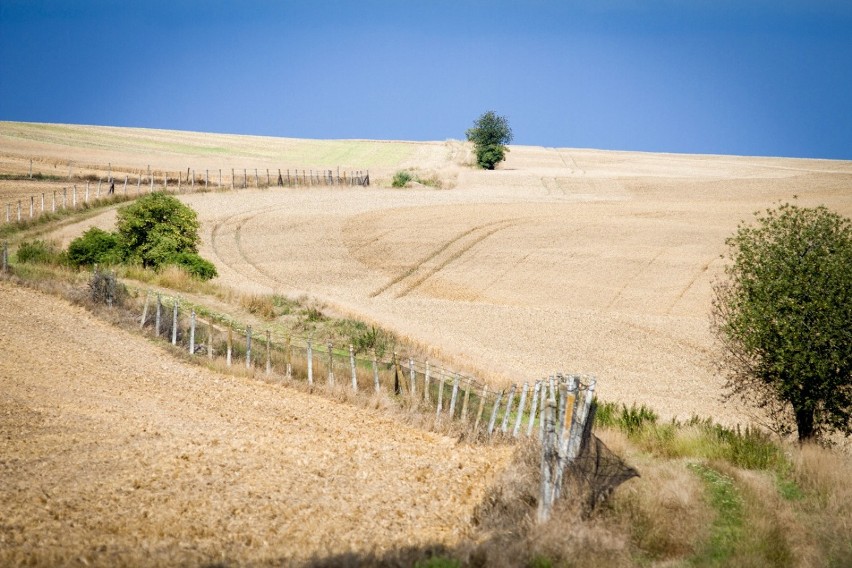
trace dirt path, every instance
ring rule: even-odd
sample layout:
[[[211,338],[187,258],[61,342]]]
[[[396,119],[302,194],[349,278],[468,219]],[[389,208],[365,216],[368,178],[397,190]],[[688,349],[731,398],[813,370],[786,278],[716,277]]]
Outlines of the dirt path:
[[[406,427],[377,411],[365,411],[275,385],[222,375],[173,360],[154,344],[94,319],[85,311],[55,298],[0,283],[0,339],[4,347],[0,363],[0,560],[0,565],[196,565],[222,561],[261,563],[282,560],[295,562],[313,554],[384,549],[434,541],[451,543],[468,529],[469,516],[488,483],[507,460],[507,449],[459,446],[451,439]]]

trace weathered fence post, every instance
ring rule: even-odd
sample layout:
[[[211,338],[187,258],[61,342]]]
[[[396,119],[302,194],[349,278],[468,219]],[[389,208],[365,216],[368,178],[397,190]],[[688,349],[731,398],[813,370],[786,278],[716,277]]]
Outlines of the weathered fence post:
[[[492,435],[495,426],[500,405],[504,392],[505,391],[501,390],[494,404],[489,422],[487,434],[490,436]]]
[[[380,386],[378,369],[377,354],[375,348],[373,351],[372,363],[373,373],[375,392],[378,393],[380,392]],[[288,172],[288,183],[289,181],[289,170]]]
[[[351,371],[352,385],[353,393],[358,391],[357,377],[356,370],[356,363],[354,351],[354,347],[351,343],[349,346],[350,362]],[[267,172],[268,175],[268,169]]]
[[[177,345],[177,336],[178,318],[179,300],[175,298],[173,305],[173,311],[172,334],[172,345]]]
[[[503,420],[501,426],[501,433],[506,434],[507,431],[514,400],[515,393],[517,388],[517,384],[513,384],[511,387],[507,402],[506,408],[504,413]]]
[[[233,338],[233,325],[230,325],[228,329],[226,344],[226,363],[229,368],[232,364]]]
[[[327,383],[330,388],[334,386],[333,360],[333,344],[329,341],[327,344],[328,353],[329,361],[328,375],[328,379]]]
[[[143,311],[140,322],[140,328],[144,328],[146,322],[147,316],[150,297],[150,292],[147,292],[143,309]]]
[[[247,369],[250,369],[252,365],[251,356],[251,341],[252,339],[251,326],[246,326],[246,356],[245,363]]]
[[[160,336],[161,326],[162,304],[161,294],[158,291],[157,296],[156,310],[155,323],[155,336],[158,337]]]
[[[208,190],[209,178],[209,170],[206,169],[205,172],[205,185],[204,187],[206,192]]]
[[[439,388],[437,405],[436,414],[436,419],[439,419],[442,411],[443,401],[443,394],[445,382],[445,375],[442,367],[439,384]]]
[[[127,191],[128,177],[130,176],[126,175],[125,174],[125,178],[123,186],[123,192],[125,196],[127,195]]]
[[[458,373],[456,373],[453,382],[453,386],[450,405],[449,411],[450,419],[453,419],[455,415],[455,410],[457,398],[459,387],[460,377]]]
[[[207,321],[207,351],[208,359],[213,360],[213,326],[211,321]]]
[[[195,351],[195,336],[196,318],[196,314],[194,308],[191,310],[190,321],[190,327],[189,350],[189,354],[194,357]]]
[[[519,403],[517,416],[515,424],[513,431],[513,437],[517,438],[522,422],[523,416],[523,412],[525,407],[527,395],[529,387],[528,382],[524,382],[522,389],[521,396]]]
[[[309,339],[307,342],[307,375],[308,385],[311,386],[313,385],[313,362],[312,343]]]
[[[270,330],[266,330],[266,360],[265,371],[266,375],[271,375],[271,334]]]
[[[409,361],[410,387],[410,397],[413,403],[416,393],[416,374],[413,357],[412,359],[410,356]]]
[[[475,437],[477,435],[479,426],[484,410],[485,401],[487,394],[487,385],[483,385],[483,389],[480,398],[480,400],[477,412],[477,416],[475,420],[473,432]]]
[[[232,168],[231,183],[231,190],[234,190],[235,180],[235,173],[234,168]]]
[[[430,365],[428,359],[425,361],[424,384],[424,401],[428,408],[430,404],[430,395],[429,391],[430,387]]]
[[[17,205],[17,221],[21,223],[22,217],[22,207],[21,200],[18,200]]]
[[[552,392],[543,411],[544,415],[545,432],[542,443],[541,483],[538,513],[538,519],[540,523],[548,520],[553,502],[553,470],[557,460],[555,438],[554,417],[556,402]]]
[[[472,378],[468,377],[465,383],[465,390],[460,419],[463,421],[466,421],[468,412],[469,397],[470,393],[470,388],[472,384]]]
[[[544,418],[545,416],[546,402],[549,384],[547,379],[542,379],[542,387],[540,392],[539,411],[540,414],[539,419],[540,428],[539,429],[539,436],[540,440],[544,440],[545,426],[545,422]]]
[[[255,168],[255,177],[256,189],[260,188],[259,187],[259,183],[258,170],[259,169]]]
[[[29,218],[32,219],[34,215],[34,196],[31,196],[30,199]]]
[[[286,376],[288,380],[292,379],[292,375],[291,352],[292,354],[291,345],[291,338],[289,335],[286,337],[285,348]]]

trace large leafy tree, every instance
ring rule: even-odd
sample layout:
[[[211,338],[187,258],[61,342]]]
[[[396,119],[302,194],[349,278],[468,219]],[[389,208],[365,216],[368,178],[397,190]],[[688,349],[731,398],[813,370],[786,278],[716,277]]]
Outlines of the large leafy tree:
[[[715,283],[711,324],[722,349],[721,367],[727,376],[726,397],[738,396],[766,410],[779,431],[791,432],[790,417],[794,420],[799,440],[817,438],[832,432],[852,433],[852,221],[823,207],[801,208],[787,203],[756,215],[756,223],[740,225],[736,233],[726,241],[730,254],[726,278]]]
[[[466,131],[467,140],[474,143],[477,160],[477,164],[484,169],[493,170],[497,164],[505,159],[505,155],[508,150],[506,146],[514,139],[507,118],[498,115],[493,111],[487,111],[475,121],[473,127]]]
[[[127,253],[129,262],[141,263],[144,267],[157,268],[168,263],[180,253],[189,253],[196,254],[200,238],[198,233],[199,225],[196,213],[173,196],[161,192],[157,192],[146,196],[125,207],[118,210],[117,234]]]

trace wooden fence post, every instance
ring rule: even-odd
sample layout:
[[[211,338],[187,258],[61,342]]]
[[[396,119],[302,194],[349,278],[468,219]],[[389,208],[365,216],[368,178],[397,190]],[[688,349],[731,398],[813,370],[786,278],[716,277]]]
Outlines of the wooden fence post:
[[[513,431],[513,437],[517,438],[522,422],[524,409],[526,404],[526,400],[529,387],[529,383],[525,381],[523,385],[520,399],[518,408],[518,412],[515,424]]]
[[[429,393],[430,385],[430,365],[428,359],[425,362],[424,385],[424,401],[428,408],[430,404],[430,391]]]
[[[259,187],[259,183],[258,170],[259,169],[255,168],[255,177],[256,189],[260,188]]]
[[[150,297],[150,292],[147,292],[143,309],[143,311],[140,322],[140,328],[144,328],[146,322],[147,316]]]
[[[211,321],[207,321],[207,351],[208,359],[213,360],[213,326]]]
[[[222,171],[220,168],[218,171],[218,188],[221,189],[222,183]]]
[[[226,363],[229,368],[232,364],[233,338],[233,325],[229,325],[226,343]]]
[[[483,385],[483,389],[481,395],[476,417],[473,431],[475,436],[477,435],[479,426],[484,410],[485,401],[487,394],[487,385]]]
[[[8,271],[8,242],[4,241],[3,245],[2,256],[2,272],[5,273]]]
[[[173,305],[173,311],[172,334],[172,345],[177,345],[177,332],[178,320],[179,300],[175,298]]]
[[[76,184],[73,185],[72,204],[73,208],[76,209],[77,205],[77,191]],[[87,184],[88,186],[88,181]]]
[[[193,168],[192,173],[191,184],[191,188],[194,192],[195,178],[195,172]]]
[[[34,214],[34,195],[30,197],[29,217],[31,219],[33,218]]]
[[[351,371],[352,385],[353,392],[357,392],[358,390],[355,355],[354,354],[354,347],[351,343],[349,346],[350,362]]]
[[[436,420],[439,419],[442,411],[443,401],[443,394],[445,382],[445,375],[442,368],[440,377],[439,386],[438,400],[436,410]]]
[[[235,178],[235,173],[234,168],[232,168],[231,183],[231,190],[234,190]]]
[[[266,330],[266,360],[265,371],[266,375],[271,375],[271,350],[270,352],[271,344],[271,334],[270,330]]]
[[[312,343],[309,339],[307,342],[307,375],[308,385],[311,386],[313,385],[313,362]]]
[[[161,295],[158,291],[157,296],[156,310],[155,323],[155,336],[158,337],[160,336],[161,326],[162,306],[162,302]]]
[[[409,361],[410,387],[410,397],[413,403],[416,393],[416,373],[414,365],[414,360],[410,356]]]
[[[380,392],[380,386],[378,369],[377,354],[375,348],[373,351],[372,363],[374,382],[375,392],[378,393]],[[288,172],[288,183],[289,181],[289,170]]]
[[[10,223],[10,211],[11,205],[7,203],[6,206],[6,223]]]
[[[291,338],[289,335],[286,337],[285,350],[286,374],[287,380],[292,379],[291,349]]]
[[[327,383],[330,388],[334,386],[333,360],[333,345],[330,341],[327,343],[328,355],[329,359],[328,378]]]
[[[150,182],[149,193],[153,193],[154,183],[154,177],[152,173],[150,176]]]
[[[84,201],[85,204],[88,204],[89,198],[89,192],[90,182],[88,181],[87,180],[86,185]],[[100,185],[100,181],[99,179],[99,183]]]
[[[250,369],[252,365],[251,356],[251,338],[252,340],[251,326],[246,326],[246,356],[245,363],[247,369]]]
[[[128,177],[130,176],[126,175],[125,174],[125,178],[123,186],[123,192],[125,196],[127,195],[127,191]]]
[[[455,410],[459,386],[460,377],[458,373],[456,373],[453,382],[453,386],[451,399],[449,411],[450,418],[453,419],[455,415]]]
[[[243,189],[247,189],[247,169],[244,168],[244,178]]]
[[[543,438],[542,447],[541,476],[541,482],[538,512],[538,519],[540,523],[548,520],[553,502],[553,471],[557,456],[556,457],[554,422],[553,416],[555,412],[556,402],[552,394],[548,399],[544,412],[545,433]]]
[[[505,391],[501,390],[497,397],[497,398],[492,409],[491,417],[490,418],[487,432],[490,437],[493,433],[493,431],[495,426],[500,405],[504,392]]]
[[[209,180],[209,170],[206,169],[205,172],[205,185],[204,187],[206,192],[208,190]]]
[[[17,205],[17,221],[20,223],[22,219],[22,207],[21,200],[18,200]]]
[[[517,384],[513,384],[511,387],[507,402],[506,408],[504,413],[503,420],[501,426],[501,433],[506,434],[508,427],[509,420],[513,405],[515,393],[517,388]]]
[[[468,408],[470,391],[473,379],[468,377],[465,383],[465,387],[464,396],[460,418],[462,421],[466,421],[468,412]]]
[[[189,350],[189,354],[194,357],[195,351],[195,334],[196,318],[196,314],[194,308],[191,310],[190,321],[190,327]]]

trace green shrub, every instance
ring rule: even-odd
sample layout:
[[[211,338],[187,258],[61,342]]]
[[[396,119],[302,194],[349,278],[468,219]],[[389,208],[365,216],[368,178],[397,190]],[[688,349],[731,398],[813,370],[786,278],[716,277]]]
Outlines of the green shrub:
[[[157,192],[141,198],[129,205],[118,210],[117,233],[127,251],[129,261],[139,263],[148,268],[157,268],[164,265],[175,263],[176,256],[180,253],[197,253],[197,247],[200,240],[198,233],[199,225],[196,212],[173,196],[161,192]]]
[[[114,233],[104,231],[96,227],[92,227],[81,236],[73,240],[69,245],[67,254],[69,262],[75,266],[99,264],[119,264],[123,258],[123,250],[118,236]]]
[[[19,246],[17,253],[17,260],[22,263],[45,264],[63,264],[65,261],[65,256],[61,250],[52,242],[41,240],[35,240],[33,241],[23,241]]]
[[[204,259],[197,254],[193,253],[182,252],[172,255],[165,263],[172,264],[182,267],[193,276],[204,281],[212,279],[218,275],[214,264]]]
[[[406,184],[412,180],[412,176],[409,172],[402,170],[395,172],[392,183],[392,186],[398,188],[404,187]]]

